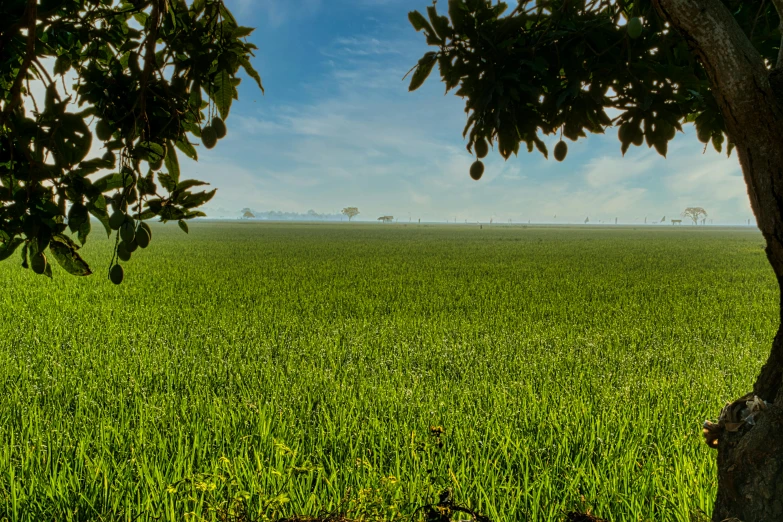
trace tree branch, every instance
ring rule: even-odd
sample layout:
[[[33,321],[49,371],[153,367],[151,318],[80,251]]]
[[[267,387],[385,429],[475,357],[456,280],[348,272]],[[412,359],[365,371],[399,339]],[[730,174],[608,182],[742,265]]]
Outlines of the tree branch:
[[[777,59],[776,68],[781,68],[783,65],[783,0],[771,0],[776,10],[780,20],[779,24],[779,28],[782,35],[781,38],[781,42]]]
[[[726,131],[730,139],[738,146],[737,150],[749,192],[750,203],[755,215],[759,218],[759,226],[765,235],[772,234],[777,230],[776,217],[761,212],[772,192],[768,179],[760,179],[750,172],[749,158],[740,145],[746,146],[753,143],[752,131],[764,132],[766,127],[777,129],[783,119],[783,108],[777,102],[777,97],[770,83],[770,74],[761,55],[755,48],[726,6],[719,0],[654,0],[654,5],[664,19],[680,32],[703,66],[709,78],[713,95],[717,102],[726,124]],[[774,268],[783,277],[783,251],[780,265]],[[783,4],[783,0],[773,0],[776,5]],[[761,106],[768,110],[760,111]]]
[[[767,257],[782,289],[783,287],[783,182],[783,149],[777,146],[783,131],[783,106],[772,84],[778,70],[770,72],[763,59],[721,0],[653,0],[662,17],[678,30],[702,63],[710,81],[711,91],[724,119],[728,136],[735,145],[747,187],[751,206],[765,240]],[[783,327],[781,327],[769,357],[754,385],[754,394],[783,408],[783,368]]]
[[[141,113],[142,117],[146,119],[146,92],[149,79],[152,72],[156,67],[155,49],[160,21],[160,0],[153,0],[150,18],[152,22],[152,26],[146,40],[144,60],[145,62],[140,81],[140,92],[139,97]]]
[[[37,7],[37,0],[28,0],[24,15],[28,34],[27,33],[26,51],[20,68],[10,91],[8,100],[0,116],[0,125],[4,124],[10,114],[21,102],[21,90],[23,81],[32,62],[35,54],[36,29]]]
[[[654,5],[665,20],[669,21],[682,35],[704,67],[713,89],[713,93],[721,106],[728,128],[753,120],[760,106],[765,106],[770,101],[765,97],[771,94],[768,77],[769,73],[760,54],[754,47],[731,13],[720,0],[654,0]]]

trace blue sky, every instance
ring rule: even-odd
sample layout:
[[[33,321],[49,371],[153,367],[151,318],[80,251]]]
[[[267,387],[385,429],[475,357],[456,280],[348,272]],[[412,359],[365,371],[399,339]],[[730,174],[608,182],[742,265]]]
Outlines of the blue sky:
[[[737,159],[708,150],[704,155],[691,126],[671,144],[668,159],[660,158],[648,147],[632,148],[623,159],[615,131],[569,144],[569,154],[563,164],[526,152],[505,162],[493,151],[487,159],[485,176],[477,183],[467,175],[472,160],[461,137],[466,117],[461,98],[445,93],[436,71],[418,91],[410,94],[401,78],[428,48],[406,19],[408,10],[424,10],[430,0],[228,0],[241,24],[258,28],[250,38],[259,48],[254,64],[264,80],[265,96],[249,81],[244,81],[228,120],[229,134],[214,150],[201,152],[199,163],[187,164],[188,177],[202,178],[220,189],[206,210],[211,217],[236,217],[240,208],[304,212],[310,209],[331,214],[346,206],[359,206],[361,219],[375,220],[381,214],[422,221],[482,221],[547,222],[614,221],[630,223],[674,217],[687,206],[704,206],[715,223],[744,223],[752,216]]]

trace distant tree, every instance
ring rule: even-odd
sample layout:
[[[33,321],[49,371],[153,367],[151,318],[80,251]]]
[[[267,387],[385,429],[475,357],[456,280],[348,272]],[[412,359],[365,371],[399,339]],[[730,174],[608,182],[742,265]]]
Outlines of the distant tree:
[[[251,219],[255,218],[255,215],[249,210],[245,210],[242,217],[245,219]]]
[[[206,182],[183,178],[178,159],[180,153],[196,161],[199,154],[190,140],[197,137],[208,150],[226,133],[225,123],[240,80],[240,68],[261,87],[260,77],[250,64],[254,45],[245,41],[252,29],[240,26],[221,0],[180,1],[162,0],[1,0],[0,5],[0,260],[8,258],[21,246],[22,266],[51,278],[54,259],[71,275],[86,276],[93,272],[79,251],[91,232],[91,216],[99,220],[107,235],[118,234],[108,272],[112,282],[121,283],[124,273],[118,261],[127,261],[138,247],[146,247],[151,237],[147,220],[176,221],[187,232],[187,220],[206,215],[197,209],[212,198],[216,190],[192,191]],[[89,157],[96,137],[103,149],[99,156]]]
[[[645,143],[666,157],[668,145],[685,124],[694,124],[698,139],[720,151],[737,152],[754,214],[766,244],[767,259],[783,292],[783,109],[783,0],[541,0],[519,1],[509,14],[505,3],[488,0],[448,0],[448,17],[438,13],[434,4],[427,8],[428,18],[416,11],[409,13],[409,21],[434,49],[422,56],[412,73],[408,90],[420,88],[437,63],[447,91],[453,89],[465,101],[467,149],[478,158],[470,168],[471,177],[485,170],[480,160],[488,154],[491,143],[505,160],[521,150],[538,150],[547,158],[549,150],[542,137],[554,134],[573,141],[617,126],[622,152]],[[752,396],[768,403],[765,412],[758,413],[759,401],[744,409],[745,397],[736,400],[735,408],[725,408],[717,424],[704,424],[707,444],[718,449],[718,491],[712,518],[716,522],[730,519],[751,522],[783,520],[783,369],[783,323],[754,385]],[[555,160],[565,160],[567,148],[561,138],[554,149]],[[729,413],[742,412],[735,420]]]
[[[685,218],[690,218],[695,226],[702,218],[707,216],[707,212],[703,208],[699,207],[688,207],[682,212],[681,216]]]
[[[346,207],[341,210],[341,213],[349,218],[349,221],[351,221],[353,217],[354,217],[360,213],[357,207]]]

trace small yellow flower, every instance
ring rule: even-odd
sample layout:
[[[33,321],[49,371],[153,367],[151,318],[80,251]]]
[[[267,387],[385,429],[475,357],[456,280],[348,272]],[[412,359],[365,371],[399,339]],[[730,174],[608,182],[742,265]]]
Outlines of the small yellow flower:
[[[445,433],[445,431],[443,427],[439,425],[437,426],[430,426],[430,431],[432,435],[437,436],[441,435],[441,434]]]

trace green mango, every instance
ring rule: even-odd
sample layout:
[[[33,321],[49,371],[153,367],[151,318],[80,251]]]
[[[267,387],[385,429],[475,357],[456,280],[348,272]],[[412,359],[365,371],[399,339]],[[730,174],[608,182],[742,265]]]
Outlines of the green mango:
[[[136,228],[135,240],[140,248],[147,248],[150,242],[150,237],[145,229],[140,225]]]
[[[120,235],[121,239],[127,243],[129,243],[133,241],[135,237],[135,227],[133,221],[129,219],[124,222],[123,223],[120,228]]]
[[[471,178],[478,181],[482,176],[484,172],[484,164],[479,159],[471,165],[470,170],[470,174]]]
[[[109,224],[111,229],[115,230],[119,230],[125,221],[126,216],[119,208],[113,212],[109,219]],[[111,202],[114,203],[114,200]]]
[[[554,149],[554,156],[557,161],[562,162],[565,158],[567,154],[568,150],[567,144],[563,141],[559,141],[556,145]]]
[[[46,271],[47,261],[46,256],[40,251],[31,257],[30,262],[30,268],[37,274],[42,274]]]
[[[116,285],[121,284],[124,278],[124,271],[121,265],[117,264],[110,269],[109,279]]]

